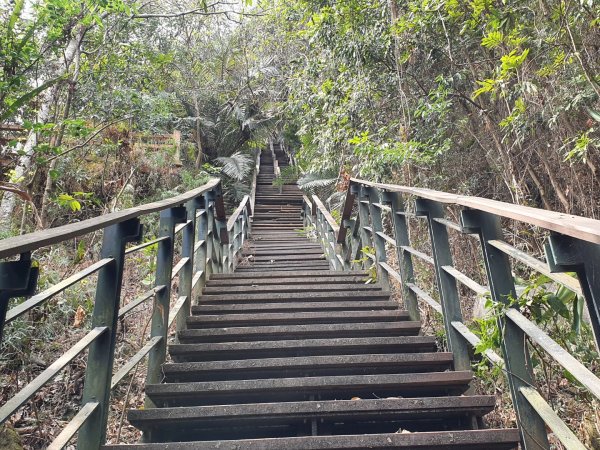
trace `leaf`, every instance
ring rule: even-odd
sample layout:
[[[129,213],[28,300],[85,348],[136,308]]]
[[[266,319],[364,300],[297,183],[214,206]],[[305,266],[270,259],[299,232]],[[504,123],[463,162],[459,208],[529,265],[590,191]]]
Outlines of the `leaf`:
[[[76,311],[74,318],[73,326],[74,328],[78,328],[82,326],[85,320],[86,314],[85,310],[84,309],[81,305],[79,305]]]
[[[591,108],[586,108],[587,111],[592,118],[598,122],[600,122],[600,113],[597,112],[590,109]]]
[[[4,121],[11,116],[23,105],[37,96],[42,92],[50,87],[54,84],[61,80],[64,77],[60,77],[55,79],[47,81],[38,87],[29,92],[14,100],[2,114],[0,114],[0,122]]]
[[[558,314],[567,319],[571,318],[570,317],[570,312],[566,305],[555,295],[551,294],[547,296],[546,300],[551,308],[553,312]]]
[[[253,167],[253,162],[249,155],[239,152],[235,152],[231,157],[222,157],[216,158],[216,161],[223,164],[221,171],[226,175],[239,181],[243,180],[249,173]]]
[[[325,187],[332,185],[337,182],[337,177],[331,177],[331,175],[327,173],[325,174],[314,172],[309,172],[296,181],[298,185],[301,189],[306,190]]]
[[[573,312],[572,331],[578,335],[580,334],[581,330],[582,321],[584,304],[585,300],[582,296],[577,296],[573,303]]]
[[[502,44],[504,37],[503,33],[500,31],[492,31],[486,36],[482,39],[481,45],[486,48],[491,49],[495,48]]]

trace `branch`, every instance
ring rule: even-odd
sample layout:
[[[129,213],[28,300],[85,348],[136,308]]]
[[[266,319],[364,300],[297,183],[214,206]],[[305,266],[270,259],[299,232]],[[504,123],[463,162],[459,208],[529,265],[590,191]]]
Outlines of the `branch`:
[[[82,143],[68,149],[60,153],[49,158],[45,161],[46,163],[50,162],[71,152],[84,147],[91,141],[101,132],[107,128],[117,123],[122,121],[127,120],[133,117],[133,114],[113,121],[108,123],[99,129],[90,136],[87,140]]]
[[[13,193],[20,197],[23,201],[32,202],[33,200],[29,193],[18,185],[14,183],[4,182],[0,182],[0,191],[5,191]]]
[[[209,11],[209,9],[214,9],[218,6],[230,6],[236,4],[231,2],[215,1],[217,2],[195,8],[174,13],[147,13],[133,14],[129,17],[132,19],[165,18],[177,18],[189,15],[199,15],[203,16],[224,15],[230,20],[234,20],[229,18],[229,14],[235,14],[247,16],[258,17],[262,16],[265,14],[253,13],[248,13],[243,11],[227,10],[217,10]],[[149,2],[144,7],[151,3]]]
[[[136,14],[130,16],[131,19],[138,19],[161,18],[174,18],[183,17],[189,15],[199,15],[203,16],[222,15],[235,14],[246,16],[255,17],[263,17],[265,14],[255,13],[250,13],[231,10],[208,11],[207,12],[205,8],[201,7],[176,13],[158,13]]]

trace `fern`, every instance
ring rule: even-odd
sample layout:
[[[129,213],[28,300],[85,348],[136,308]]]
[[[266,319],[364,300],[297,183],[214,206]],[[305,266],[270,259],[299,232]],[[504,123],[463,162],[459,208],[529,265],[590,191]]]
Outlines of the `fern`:
[[[337,180],[339,178],[331,173],[324,173],[310,172],[299,178],[297,183],[300,188],[304,190],[309,190],[327,187],[333,185]]]
[[[250,156],[240,152],[237,152],[229,157],[219,157],[215,160],[222,165],[222,173],[236,180],[241,181],[249,174],[253,167],[253,162]]]

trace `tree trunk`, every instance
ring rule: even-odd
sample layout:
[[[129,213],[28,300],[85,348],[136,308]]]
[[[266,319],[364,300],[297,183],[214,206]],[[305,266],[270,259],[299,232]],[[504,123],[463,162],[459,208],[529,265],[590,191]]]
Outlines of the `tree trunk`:
[[[63,59],[64,63],[57,61],[50,78],[58,78],[67,73],[71,64],[80,52],[80,47],[87,28],[85,27],[79,27],[78,31],[71,37],[65,50]],[[19,159],[15,168],[14,179],[21,179],[27,176],[31,168],[35,149],[37,142],[37,133],[32,130],[29,134],[25,143],[22,149],[22,155]],[[52,105],[56,104],[60,91],[60,84],[57,83],[42,95],[40,101],[40,107],[37,114],[37,123],[47,123],[50,117]],[[14,194],[6,191],[0,204],[0,232],[9,232],[11,229],[11,222],[16,202],[16,198]]]

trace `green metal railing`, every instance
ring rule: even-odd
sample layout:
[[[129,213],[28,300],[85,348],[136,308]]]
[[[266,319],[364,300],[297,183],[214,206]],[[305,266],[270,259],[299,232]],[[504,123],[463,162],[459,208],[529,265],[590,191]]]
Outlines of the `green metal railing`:
[[[82,407],[48,448],[61,449],[78,433],[78,449],[98,449],[105,441],[111,391],[147,356],[147,383],[161,382],[161,365],[165,362],[168,332],[174,323],[178,330],[184,328],[192,303],[212,273],[231,272],[235,269],[244,241],[249,236],[254,193],[244,198],[230,218],[226,219],[219,179],[213,179],[203,186],[175,197],[72,224],[0,241],[0,312],[0,340],[5,326],[32,309],[40,306],[53,297],[93,274],[98,274],[91,330],[63,355],[0,407],[0,424],[6,421],[74,359],[88,349]],[[103,229],[103,240],[100,260],[42,292],[35,293],[39,268],[32,257],[38,249],[58,244]],[[150,300],[153,301],[150,338],[141,349],[117,370],[113,369],[118,320]],[[157,246],[155,284],[147,292],[121,307],[121,292],[126,256],[153,245]],[[139,218],[152,213],[160,213],[158,237],[134,246],[128,244],[142,241],[144,231]],[[8,310],[10,298],[30,297],[14,307]],[[176,243],[181,234],[180,259],[174,261]],[[173,279],[179,280],[176,294],[172,292]],[[148,398],[145,405],[153,406]]]
[[[361,250],[367,247],[376,249],[368,257],[377,270],[378,281],[386,288],[392,279],[400,283],[403,300],[412,320],[420,320],[419,301],[442,314],[448,346],[454,355],[455,370],[470,370],[472,349],[481,341],[464,323],[458,288],[463,285],[477,296],[490,295],[495,302],[507,305],[506,311],[497,318],[502,335],[502,356],[489,349],[484,353],[491,363],[501,367],[507,378],[520,431],[522,447],[526,449],[549,449],[546,427],[550,428],[567,449],[585,449],[583,445],[536,389],[527,345],[534,344],[542,349],[567,371],[596,398],[600,400],[600,379],[535,324],[521,313],[512,301],[518,298],[511,268],[511,259],[549,277],[554,282],[585,298],[590,315],[590,320],[597,343],[600,339],[600,221],[475,197],[462,196],[425,189],[374,183],[351,178],[342,215],[342,226],[338,227],[318,198],[304,198],[304,213],[306,223],[315,227],[332,267],[336,269],[349,269],[361,264]],[[483,286],[459,270],[454,266],[449,231],[474,237],[480,244],[489,287]],[[508,219],[549,232],[548,241],[545,245],[546,261],[541,261],[504,241],[502,221]],[[428,255],[412,247],[409,231],[410,220],[421,221],[427,227],[432,254]],[[415,274],[415,258],[434,270],[439,302],[418,283]],[[448,208],[460,208],[460,224],[447,219]],[[388,261],[388,252],[396,252],[398,269],[394,269]],[[412,211],[405,207],[414,201]],[[576,279],[565,272],[576,272]]]

